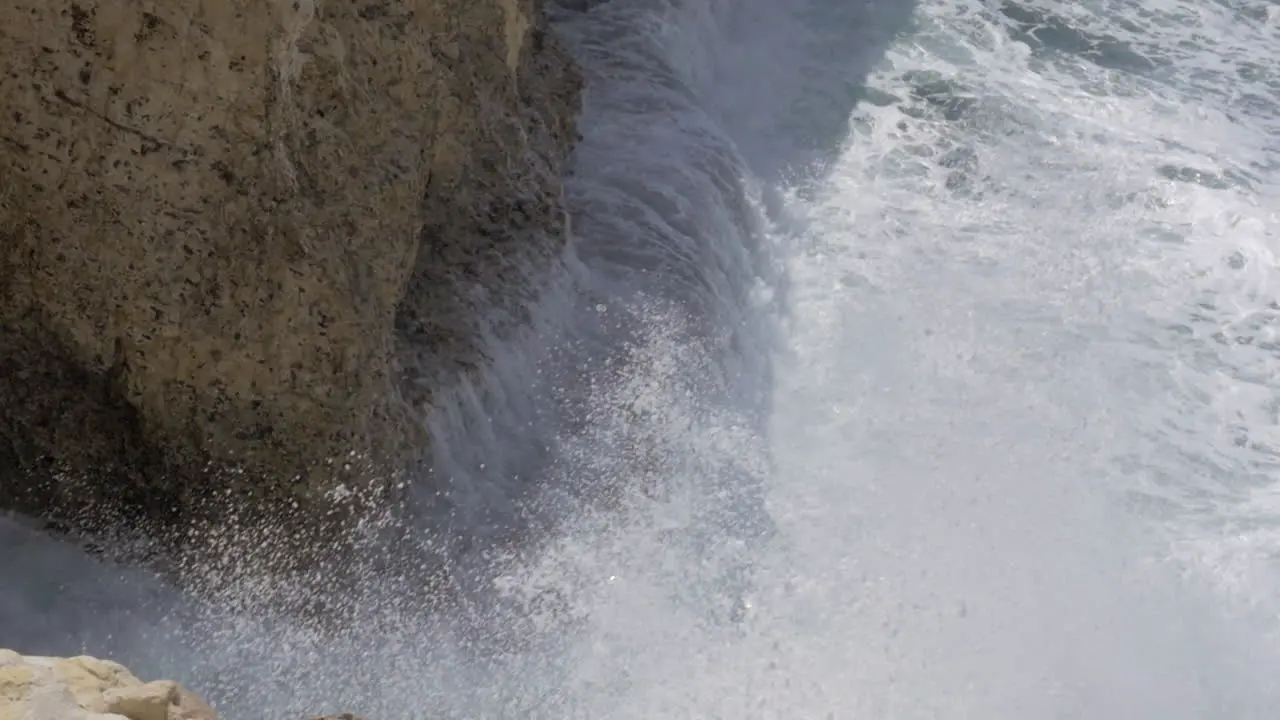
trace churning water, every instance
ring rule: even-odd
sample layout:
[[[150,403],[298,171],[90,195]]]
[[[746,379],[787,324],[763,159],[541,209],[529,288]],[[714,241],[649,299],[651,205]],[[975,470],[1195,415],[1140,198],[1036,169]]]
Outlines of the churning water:
[[[569,186],[577,237],[530,335],[495,347],[493,373],[449,396],[429,422],[443,452],[422,506],[446,519],[466,587],[454,609],[429,615],[373,601],[359,627],[318,629],[174,597],[147,581],[5,525],[0,643],[28,651],[113,653],[145,674],[175,676],[212,697],[232,720],[350,708],[373,717],[1186,719],[1280,717],[1280,230],[1280,7],[1271,0],[840,0],[609,0],[556,9],[557,23],[590,75],[583,141]]]

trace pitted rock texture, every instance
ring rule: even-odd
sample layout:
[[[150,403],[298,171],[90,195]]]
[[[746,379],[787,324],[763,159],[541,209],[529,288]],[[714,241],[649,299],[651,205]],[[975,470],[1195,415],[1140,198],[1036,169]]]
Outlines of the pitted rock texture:
[[[213,709],[197,696],[173,682],[164,680],[144,683],[118,663],[86,656],[68,658],[24,656],[10,650],[0,649],[0,720],[217,720]]]
[[[303,518],[325,515],[336,490],[386,490],[424,442],[414,417],[451,373],[479,364],[476,330],[496,317],[499,331],[519,322],[536,289],[537,270],[558,253],[565,231],[559,174],[574,139],[580,80],[567,55],[548,33],[539,0],[195,0],[180,4],[135,0],[12,0],[0,6],[0,472],[0,506],[81,523],[111,509],[129,522],[184,526],[194,515],[217,517],[222,507],[301,508]]]

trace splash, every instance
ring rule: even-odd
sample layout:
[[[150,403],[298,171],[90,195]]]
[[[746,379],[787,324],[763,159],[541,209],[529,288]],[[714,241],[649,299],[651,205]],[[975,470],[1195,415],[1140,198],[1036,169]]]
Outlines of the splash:
[[[115,654],[143,673],[176,676],[237,718],[355,710],[373,717],[1269,718],[1278,703],[1273,513],[1270,264],[1274,232],[1276,88],[1264,61],[1276,38],[1269,8],[1255,2],[1060,5],[941,0],[924,3],[613,0],[559,6],[555,21],[590,78],[570,194],[576,237],[524,337],[485,344],[493,365],[447,393],[429,423],[440,461],[415,489],[422,537],[436,543],[458,586],[445,603],[418,605],[393,578],[373,576],[344,627],[174,594],[143,573],[104,565],[16,525],[2,525],[6,576],[25,579],[1,595],[5,636],[45,651]]]

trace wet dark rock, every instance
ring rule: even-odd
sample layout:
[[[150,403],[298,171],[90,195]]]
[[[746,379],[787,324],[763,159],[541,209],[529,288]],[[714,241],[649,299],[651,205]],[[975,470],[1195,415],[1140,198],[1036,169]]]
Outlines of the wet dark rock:
[[[538,1],[378,0],[338,3],[205,0],[173,7],[135,0],[17,0],[0,10],[0,298],[0,506],[89,530],[164,530],[184,544],[200,540],[203,528],[265,523],[304,546],[339,533],[354,510],[393,503],[402,474],[421,458],[426,439],[416,416],[457,367],[481,362],[474,338],[482,314],[503,330],[520,323],[537,288],[537,275],[560,250],[564,236],[560,169],[574,141],[580,77],[548,29]]]

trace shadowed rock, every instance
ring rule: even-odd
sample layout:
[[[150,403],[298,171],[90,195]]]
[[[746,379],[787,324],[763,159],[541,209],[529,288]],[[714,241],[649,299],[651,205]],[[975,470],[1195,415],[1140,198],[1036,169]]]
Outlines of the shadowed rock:
[[[547,30],[538,0],[369,0],[351,3],[269,0],[203,0],[179,5],[128,0],[14,0],[0,12],[0,359],[0,506],[56,520],[74,528],[147,530],[187,545],[211,527],[271,524],[305,547],[341,532],[355,506],[386,507],[426,443],[416,417],[440,383],[482,361],[474,343],[481,315],[498,331],[520,322],[543,268],[564,240],[559,171],[573,141],[580,77]]]

